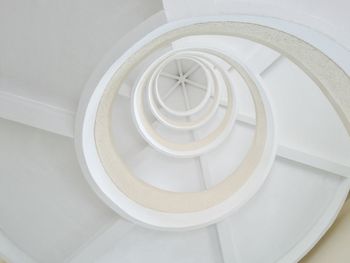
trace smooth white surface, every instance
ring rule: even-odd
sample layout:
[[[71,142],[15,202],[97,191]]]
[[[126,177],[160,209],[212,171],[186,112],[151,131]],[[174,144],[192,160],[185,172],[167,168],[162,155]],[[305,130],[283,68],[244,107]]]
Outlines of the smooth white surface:
[[[177,233],[146,230],[136,226],[127,237],[108,242],[106,246],[115,245],[106,253],[101,255],[95,262],[111,263],[118,259],[128,262],[183,262],[191,262],[199,260],[205,262],[248,262],[262,263],[279,262],[295,262],[295,258],[290,256],[294,246],[304,242],[303,239],[305,234],[319,224],[323,214],[327,211],[332,210],[335,204],[339,201],[333,192],[343,193],[344,178],[288,161],[279,158],[275,163],[271,176],[259,192],[245,207],[225,220],[225,223],[217,223],[219,228],[219,238],[213,226],[199,230]],[[220,251],[224,252],[224,258],[220,257]]]
[[[321,91],[311,79],[297,67],[292,63],[286,59],[280,59],[274,67],[263,74],[263,81],[269,92],[271,100],[274,106],[276,118],[278,124],[277,128],[280,135],[280,143],[322,158],[342,164],[350,166],[350,144],[349,135],[340,121],[338,116],[330,103]]]
[[[64,262],[75,263],[85,263],[94,261],[95,262],[101,257],[108,253],[110,249],[114,248],[117,241],[123,239],[127,235],[136,227],[134,224],[124,220],[120,218],[116,220],[116,222],[96,235],[74,252],[74,253],[71,257],[67,258]]]
[[[31,248],[36,246],[35,243],[38,242],[45,242],[38,235],[34,230],[38,229],[36,225],[35,226],[35,221],[41,222],[43,222],[39,220],[45,220],[40,216],[48,214],[47,213],[48,209],[52,209],[50,207],[46,206],[40,206],[40,212],[42,213],[36,213],[35,215],[31,215],[34,219],[29,222],[29,223],[25,225],[24,229],[28,229],[32,228],[34,229],[33,231],[26,230],[22,233],[25,233],[27,243],[22,243],[20,235],[21,233],[14,235],[11,236],[11,239],[24,245],[20,246],[25,250],[31,250]],[[154,255],[150,252],[144,251],[145,255],[142,253],[138,253],[137,249],[130,252],[134,255],[128,256],[132,257],[136,254],[135,258],[136,257],[138,256],[137,260],[143,261],[143,259],[150,259],[150,261],[157,261],[157,259],[168,262],[172,259],[169,260],[171,254],[166,249],[163,256],[162,254],[162,257],[158,257],[156,253],[160,253],[155,251],[157,249],[154,249]],[[36,162],[33,162],[29,165],[24,167],[26,167],[25,171],[18,172],[18,174],[24,174],[28,172],[29,170],[34,173],[36,173],[41,170],[37,168],[42,165],[42,164],[45,159],[50,157],[52,150],[54,147],[41,152],[41,156],[39,161],[39,157]],[[176,263],[179,257],[190,260],[191,259],[192,251],[191,251],[193,247],[197,244],[195,239],[191,239],[193,240],[193,242],[189,242],[186,248],[176,249],[176,245],[174,246],[174,250],[180,253],[178,253],[173,257]],[[31,92],[31,85],[34,83],[28,83],[25,81],[23,81],[23,85],[21,86],[26,87],[21,90],[17,89],[13,89],[13,91],[17,92],[17,94],[24,95],[22,96],[27,95],[33,98],[37,99],[37,97],[41,97],[41,91],[34,89],[36,94],[34,95]],[[83,13],[85,13],[81,15],[87,18],[85,19],[90,19],[92,24],[96,22],[96,26],[93,27],[99,29],[99,27],[97,24],[101,21],[97,19],[91,19],[91,16],[97,14],[91,14],[95,12],[94,11],[90,11],[86,8],[81,9],[81,8],[85,3],[85,2],[81,4],[76,8],[78,9]],[[28,35],[30,39],[31,38],[30,34],[31,34],[33,30],[35,33],[36,27],[34,26],[30,26],[31,20],[31,19],[35,20],[37,19],[35,15],[29,17],[26,15],[24,16],[23,16],[26,23],[30,29],[26,35]],[[142,241],[146,244],[150,243],[150,239],[144,240],[146,239],[141,240],[137,238],[134,238],[130,241],[129,246],[125,246],[121,248],[127,249],[131,249],[132,251],[132,245],[135,241],[140,242],[140,246],[142,247]],[[119,252],[115,252],[114,257],[113,255],[109,257],[104,258],[104,260],[111,260],[108,262],[112,262],[114,263],[117,259],[118,261],[118,253],[120,253],[125,252],[117,246],[114,248]],[[324,11],[330,10],[334,10],[334,9],[338,8],[340,9],[336,11],[344,12],[342,11],[347,12],[347,8],[339,8],[339,4],[338,7],[337,4],[327,5],[324,9]],[[8,145],[5,147],[11,147],[12,143],[16,137],[14,136],[13,138],[12,134],[15,134],[12,129],[14,128],[12,127],[8,133],[12,135],[7,138],[9,142],[5,144],[1,144],[1,146],[6,145]],[[16,212],[17,214],[17,210],[21,210],[23,205],[19,202],[11,202],[14,215]],[[302,247],[298,250],[304,250],[304,248],[309,246],[310,244],[309,239],[305,239],[300,241],[297,246],[301,246]],[[6,31],[2,31],[7,34],[7,30],[11,30],[12,26],[12,24],[5,21],[5,23],[1,23],[3,27],[6,27]],[[9,46],[11,46],[7,43],[15,42],[15,41],[12,35],[7,35],[7,37],[5,40],[5,44]],[[76,31],[80,31],[81,29],[86,30],[85,25],[83,22],[83,18],[82,21],[78,23],[80,24],[76,26]],[[321,224],[320,228],[323,229],[325,225],[329,224],[329,218],[325,215],[324,222],[325,223]],[[13,12],[9,12],[5,15],[0,17],[1,21],[7,17],[8,18],[11,14],[11,16],[15,13]],[[70,188],[66,187],[63,188],[61,193],[59,193],[60,196],[63,192],[66,193],[70,193]],[[160,238],[158,239],[163,241],[158,243],[159,247],[165,243],[168,243],[166,238],[162,239]],[[251,8],[255,6],[253,5],[242,3],[242,6],[246,8]],[[108,38],[112,36],[104,29],[102,33],[100,34],[106,34],[107,39]],[[219,262],[220,262],[218,255],[217,257],[213,256],[214,257],[208,257],[214,260],[212,261]],[[11,191],[18,190],[18,186],[14,184],[13,183],[13,187],[11,187]],[[2,183],[2,187],[5,188],[10,187],[11,185],[7,183]],[[44,232],[46,233],[41,233],[41,231],[37,231],[40,235],[49,235],[50,231]],[[278,12],[276,8],[270,8],[270,7],[265,10],[271,11]],[[32,51],[33,50],[29,48],[22,51],[21,49],[21,52],[27,53]],[[70,240],[69,238],[67,239],[62,238],[61,240],[60,238],[60,244],[65,243],[66,240]],[[17,166],[20,165],[16,160],[16,162],[12,162],[13,166],[17,168],[18,170]],[[51,14],[47,15],[49,16],[57,10],[54,8],[47,8],[50,9]],[[56,92],[61,89],[61,85],[55,85]],[[48,240],[49,244],[46,245],[50,247],[51,242],[49,238],[45,236],[45,241]],[[71,58],[68,56],[62,56],[62,60],[68,60]],[[70,168],[66,167],[65,171],[61,174],[69,173]],[[47,25],[49,28],[51,21],[50,19],[45,19],[46,23],[48,21]],[[27,129],[28,128],[21,128],[21,133],[26,133]],[[114,245],[115,243],[112,237],[109,244],[110,246],[110,244]],[[201,3],[201,7],[205,7],[205,2],[208,2],[206,1],[202,1]],[[52,258],[46,259],[46,257],[44,262],[51,262]],[[16,20],[18,20],[19,21],[15,23],[21,23],[21,22],[20,18],[15,16]],[[283,261],[285,262],[289,262],[295,258],[293,256],[288,259],[289,261]],[[57,147],[60,147],[62,142],[60,138]],[[349,64],[347,59],[344,59],[344,61],[343,65],[345,64]],[[320,230],[319,232],[319,228],[314,236],[319,236]],[[206,235],[199,235],[198,239],[202,239]],[[330,208],[326,214],[333,213],[335,214],[335,212],[330,211],[331,210]],[[13,152],[14,158],[18,156],[17,152]],[[217,240],[215,236],[213,236],[213,242],[217,242]],[[291,9],[288,8],[287,12],[284,13],[288,13],[288,15],[293,12],[289,12]],[[261,6],[256,9],[258,11],[257,12],[262,10]],[[51,170],[47,173],[47,177],[51,175]],[[311,7],[313,8],[317,11],[318,8],[315,8],[316,4]],[[72,103],[70,102],[69,101],[67,108],[69,108]],[[95,63],[91,63],[91,67],[95,67]],[[68,103],[66,101],[62,99],[63,104],[64,104]],[[84,261],[84,263],[88,262],[89,256],[86,257],[87,261]],[[25,6],[21,6],[19,9],[23,8],[23,10],[25,10]],[[335,157],[338,153],[334,151],[333,153]],[[52,74],[54,75],[54,82],[56,79],[56,74]],[[27,198],[29,203],[33,199]],[[23,229],[21,228],[17,229],[13,231],[18,231]],[[199,250],[201,251],[196,251],[199,253],[203,253],[203,250]],[[12,52],[9,52],[7,55],[11,56]],[[45,100],[44,96],[42,102],[46,102],[46,98]],[[9,10],[3,9],[4,13],[8,11]],[[14,57],[14,61],[15,59],[17,62],[18,57]],[[1,174],[0,178],[4,178],[3,174]],[[7,197],[2,200],[8,201]],[[239,7],[237,4],[235,7],[238,12],[237,6],[238,7]],[[26,218],[25,214],[21,219]],[[101,10],[101,15],[105,12]],[[25,156],[30,156],[31,158],[31,153]],[[89,197],[92,193],[87,193]],[[28,3],[29,8],[32,8],[32,3],[30,7]],[[16,36],[16,38],[23,37],[21,36]],[[8,153],[7,148],[5,149],[6,153]],[[28,208],[29,207],[33,204],[28,204]],[[342,25],[346,25],[350,23],[345,23]],[[40,32],[40,37],[42,36],[42,32]],[[335,205],[340,202],[335,202],[334,205]],[[173,3],[179,2],[177,1],[173,1]],[[95,36],[91,33],[91,37]],[[55,38],[56,37],[52,37],[53,39],[54,42]],[[16,45],[20,45],[19,41]],[[111,10],[106,10],[107,13]],[[346,18],[348,18],[347,13],[346,14]],[[2,68],[1,67],[0,72],[2,72]],[[66,153],[61,154],[65,156]],[[38,201],[43,202],[41,199]],[[14,5],[18,5],[15,2]],[[301,7],[304,4],[300,4]],[[62,15],[63,18],[66,15]],[[17,29],[20,26],[16,26]],[[114,40],[110,42],[114,42],[116,40]],[[243,54],[248,54],[248,52],[247,52]],[[22,94],[22,91],[26,92]],[[131,135],[129,139],[132,139]],[[58,158],[62,156],[57,156],[57,158]],[[80,183],[84,184],[84,181]],[[54,232],[54,235],[56,235],[56,232]],[[81,242],[81,243],[85,242],[85,240]],[[46,249],[44,247],[40,249]],[[51,246],[50,249],[54,249]],[[186,1],[190,4],[191,2]],[[280,4],[283,5],[282,1]],[[19,31],[13,31],[16,32],[21,32]],[[36,34],[39,35],[38,31]],[[39,251],[38,253],[40,252],[41,253],[43,251]],[[51,23],[56,23],[55,21]],[[88,53],[92,50],[88,50],[90,51],[86,53]],[[2,128],[2,123],[1,125],[1,130]],[[73,173],[74,174],[75,173],[75,169]],[[113,254],[111,252],[109,255]],[[211,11],[213,10],[215,9],[211,9]],[[90,47],[92,46],[94,45],[90,45]],[[38,57],[41,55],[40,53]],[[340,57],[343,55],[339,55]],[[59,80],[61,81],[63,82],[63,80]],[[10,91],[12,92],[12,88]],[[41,158],[43,156],[45,158]],[[31,159],[29,158],[29,160],[33,160]],[[87,192],[91,191],[87,190]],[[182,251],[181,253],[178,251]],[[111,20],[106,19],[109,21]],[[68,23],[69,21],[65,22]],[[95,206],[98,207],[99,205]],[[55,18],[52,19],[55,20]],[[321,43],[321,41],[318,42]],[[4,42],[1,43],[4,44]],[[275,82],[278,83],[278,81]],[[54,100],[51,101],[54,102]],[[16,148],[17,149],[21,147]],[[44,218],[47,219],[47,217]],[[72,223],[71,220],[70,223]],[[217,246],[216,243],[215,246]],[[17,33],[12,33],[15,34]],[[61,44],[56,44],[59,45]],[[64,61],[63,64],[65,63]],[[34,85],[36,84],[35,82]],[[333,133],[328,133],[331,134]],[[107,241],[106,244],[108,243]],[[0,252],[1,254],[1,249]],[[18,261],[21,262],[23,261]]]
[[[304,238],[306,233],[312,229],[316,224],[318,220],[328,209],[332,209],[333,204],[331,202],[337,191],[342,192],[341,188],[345,179],[337,176],[314,169],[297,165],[293,162],[277,159],[270,175],[265,184],[263,189],[244,207],[236,214],[231,217],[231,227],[235,245],[238,253],[237,257],[238,261],[247,262],[257,262],[262,263],[277,262],[282,257],[292,251],[293,247]],[[292,257],[287,262],[295,262],[296,258]]]
[[[99,263],[109,263],[118,261],[131,263],[148,262],[191,263],[189,262],[218,263],[222,262],[220,249],[215,241],[215,233],[213,227],[197,230],[177,233],[171,232],[165,232],[150,230],[143,228],[137,227],[123,239],[118,241],[115,245],[116,246],[99,259],[94,262]]]
[[[18,262],[27,263],[37,263],[36,261],[26,254],[20,249],[0,231],[0,262],[7,261],[3,263],[14,263]]]
[[[181,192],[201,191],[202,189],[199,178],[200,171],[197,163],[195,159],[190,159],[184,158],[178,159],[165,156],[149,146],[135,156],[129,157],[127,163],[130,167],[132,173],[137,177],[153,186],[170,191]]]
[[[0,50],[0,77],[25,84],[14,86],[0,86],[1,90],[9,92],[72,111],[76,111],[81,93],[87,80],[96,66],[106,53],[125,35],[132,29],[149,17],[162,9],[162,4],[160,0],[130,0],[126,1],[120,0],[108,0],[103,2],[78,0],[74,1],[67,0],[57,1],[44,1],[26,2],[6,0],[0,0],[0,29],[1,33]]]
[[[80,170],[75,154],[73,140],[5,120],[0,120],[0,143],[1,147],[0,158],[0,227],[9,239],[14,241],[19,248],[39,262],[47,262],[60,263],[97,232],[115,220],[119,217],[102,203],[90,189]]]

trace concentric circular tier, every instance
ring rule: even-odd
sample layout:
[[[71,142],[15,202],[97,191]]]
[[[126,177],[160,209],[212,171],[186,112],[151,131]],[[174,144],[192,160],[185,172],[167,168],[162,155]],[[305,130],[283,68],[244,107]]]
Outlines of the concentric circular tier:
[[[168,53],[161,57],[152,64],[141,77],[136,86],[134,93],[134,100],[133,104],[136,124],[142,135],[149,143],[157,149],[167,154],[179,157],[187,157],[198,156],[212,149],[222,142],[230,133],[234,124],[237,113],[237,105],[234,94],[233,87],[227,72],[211,58],[219,59],[216,52],[211,50],[194,50],[183,50]],[[218,110],[223,86],[219,85],[219,78],[224,85],[227,96],[227,105],[222,122],[205,137],[185,144],[176,144],[159,135],[145,115],[144,107],[148,105],[155,117],[163,124],[177,130],[194,130],[199,127],[206,125]],[[178,66],[179,76],[180,79],[166,93],[164,97],[170,96],[173,90],[181,84],[186,110],[181,112],[172,110],[163,103],[157,83],[157,79],[164,67],[170,61],[175,61]],[[191,68],[188,72],[182,73],[181,59],[191,59],[197,62],[203,67],[208,84],[202,101],[195,108],[191,108],[188,94],[189,82],[194,83],[194,87],[200,86],[195,82],[187,79],[193,69]],[[160,111],[159,104],[166,113],[171,115],[186,116],[186,120],[179,122],[163,115]],[[226,56],[219,54],[226,63],[233,67],[238,64],[233,62]],[[147,88],[148,98],[148,102],[144,103],[144,92]],[[199,111],[206,106],[203,113]]]
[[[349,122],[343,109],[342,101],[337,98],[338,94],[332,90],[333,85],[348,87],[349,80],[342,70],[318,49],[291,35],[272,28],[251,23],[235,21],[211,21],[203,23],[187,21],[186,23],[170,24],[159,29],[140,41],[115,62],[101,80],[92,94],[85,113],[89,118],[84,119],[83,130],[83,154],[87,164],[89,175],[100,190],[103,196],[113,208],[130,219],[148,226],[166,229],[180,229],[198,227],[215,222],[246,204],[257,192],[270,172],[276,153],[276,135],[273,114],[268,92],[263,86],[260,77],[250,71],[243,61],[220,49],[190,46],[185,49],[172,48],[173,42],[189,36],[210,35],[234,36],[248,39],[275,49],[303,69],[307,75],[315,81],[339,111],[345,126],[349,128]],[[233,76],[238,74],[245,84],[254,108],[254,132],[251,143],[240,162],[232,171],[228,171],[226,177],[213,183],[208,181],[204,183],[206,188],[194,191],[170,190],[160,184],[156,185],[132,173],[132,167],[120,156],[118,146],[118,135],[113,132],[113,106],[117,101],[119,91],[127,82],[130,75],[138,75],[137,81],[133,83],[131,112],[135,127],[146,144],[161,154],[176,159],[199,158],[223,145],[236,126],[239,98]],[[193,89],[197,91],[196,96],[189,96]]]

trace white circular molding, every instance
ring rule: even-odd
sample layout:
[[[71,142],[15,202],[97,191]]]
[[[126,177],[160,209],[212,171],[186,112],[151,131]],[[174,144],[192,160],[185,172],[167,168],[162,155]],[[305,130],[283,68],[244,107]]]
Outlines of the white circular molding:
[[[183,50],[179,51],[171,52],[153,63],[142,76],[137,85],[134,92],[134,109],[136,124],[144,138],[157,149],[167,154],[179,157],[191,157],[201,155],[215,147],[223,141],[229,134],[234,124],[237,113],[237,103],[234,96],[233,87],[225,71],[211,61],[209,55],[215,55],[213,51],[207,50],[205,52],[198,50]],[[176,112],[164,107],[160,101],[160,95],[155,96],[157,99],[153,99],[154,95],[153,86],[157,91],[157,85],[153,82],[159,76],[160,72],[169,61],[184,58],[196,60],[203,65],[206,73],[206,77],[212,81],[208,82],[208,88],[205,92],[204,100],[197,107],[190,110],[190,105],[186,105],[189,108],[185,116],[192,118],[205,104],[209,104],[209,110],[205,112],[199,120],[182,121],[180,124],[173,121],[165,120],[155,102],[157,100],[164,110],[177,116]],[[184,144],[178,144],[170,142],[158,135],[152,125],[147,119],[145,115],[143,102],[145,82],[148,82],[148,95],[150,107],[156,118],[166,125],[176,129],[180,129],[193,130],[205,124],[210,120],[218,109],[221,96],[221,86],[218,85],[217,77],[218,72],[224,80],[227,96],[227,107],[226,112],[221,124],[213,131],[205,137],[199,140]],[[210,104],[209,99],[213,85],[213,100]],[[187,93],[184,79],[182,86]],[[160,63],[160,69],[157,69],[157,63]],[[147,75],[153,71],[152,77]],[[175,85],[169,89],[171,91]],[[204,65],[210,63],[212,65]],[[233,63],[232,67],[236,67]]]
[[[205,111],[200,118],[193,120],[192,119],[185,121],[175,121],[168,118],[161,114],[155,103],[155,100],[151,89],[148,89],[149,100],[151,109],[155,117],[163,124],[174,129],[185,130],[192,130],[200,127],[206,123],[213,115],[217,109],[220,101],[221,89],[218,85],[217,77],[210,68],[207,62],[197,58],[194,58],[190,56],[189,59],[193,60],[197,65],[203,69],[207,82],[205,87],[203,87],[205,94],[201,102],[192,109],[190,104],[185,106],[190,108],[182,112],[170,110],[163,101],[162,97],[166,98],[176,88],[180,86],[187,92],[188,86],[193,85],[189,78],[192,72],[192,68],[187,72],[179,76],[175,76],[176,82],[168,91],[164,96],[160,95],[158,83],[159,77],[166,74],[165,72],[160,72],[156,74],[156,80],[154,85],[156,90],[155,95],[156,98],[161,107],[167,112],[173,115],[191,117],[191,115],[197,114],[208,104],[210,96],[213,96],[214,102],[210,105],[209,109]],[[179,61],[183,60],[180,58],[174,58],[175,64],[181,65]],[[215,91],[212,93],[213,87]]]
[[[110,109],[117,91],[128,72],[150,53],[162,46],[177,39],[192,35],[225,35],[242,37],[265,45],[278,51],[298,65],[316,83],[333,105],[348,131],[350,131],[350,81],[346,71],[350,70],[343,62],[341,47],[334,45],[332,49],[326,46],[328,39],[317,45],[317,39],[322,39],[322,35],[315,36],[314,32],[306,33],[308,29],[302,28],[298,31],[294,25],[280,23],[275,26],[260,18],[224,17],[226,18],[202,18],[177,22],[165,25],[148,35],[133,46],[113,64],[83,100],[80,109],[81,115],[77,127],[77,149],[81,164],[89,181],[100,196],[117,212],[134,221],[149,227],[165,229],[185,229],[204,226],[216,222],[245,204],[257,191],[268,174],[275,156],[276,144],[274,140],[275,134],[271,108],[266,95],[257,78],[239,61],[214,50],[193,50],[189,53],[182,54],[182,59],[191,59],[203,67],[208,83],[213,83],[214,90],[215,77],[210,77],[208,63],[202,56],[213,55],[235,66],[248,85],[256,106],[256,130],[254,143],[245,159],[233,175],[206,191],[179,193],[167,191],[151,186],[133,176],[118,155],[113,145],[110,130]],[[140,78],[139,85],[135,90],[134,99],[135,121],[142,124],[140,130],[145,138],[154,132],[142,121],[141,99],[149,78],[156,80],[163,67],[157,68],[156,61]],[[335,217],[336,208],[324,221],[310,243],[319,238]],[[153,136],[147,140],[155,147],[164,153],[173,147],[163,147],[168,144]],[[155,85],[150,85],[149,97],[157,102]],[[159,58],[160,66],[166,65],[166,59],[178,53],[174,52]],[[189,148],[176,146],[177,151],[169,154],[180,155]],[[181,157],[199,155],[202,150],[196,152],[192,149]],[[346,193],[345,189],[339,198],[339,208]],[[340,52],[333,52],[336,48]]]
[[[153,74],[153,79],[151,86],[155,87],[155,94],[158,102],[163,109],[167,112],[173,115],[178,116],[189,116],[199,112],[208,102],[211,95],[213,85],[213,78],[211,75],[210,68],[208,67],[208,63],[206,63],[200,58],[193,56],[190,54],[185,54],[169,57],[170,61],[168,61],[157,70],[157,74]],[[167,95],[171,95],[171,91],[177,87],[181,86],[187,89],[186,86],[190,85],[189,80],[190,75],[198,68],[200,68],[203,72],[206,79],[205,94],[199,104],[195,106],[189,105],[190,108],[184,111],[172,109],[167,104],[165,101]],[[161,96],[159,88],[159,78],[162,76],[168,76],[165,74],[169,74],[163,69],[171,62],[175,63],[179,67],[180,75],[172,77],[177,80],[174,86],[170,88],[168,92],[163,96]],[[182,72],[182,65],[185,60],[192,61],[195,65],[187,72]],[[150,97],[154,97],[153,96],[150,88],[149,91]]]

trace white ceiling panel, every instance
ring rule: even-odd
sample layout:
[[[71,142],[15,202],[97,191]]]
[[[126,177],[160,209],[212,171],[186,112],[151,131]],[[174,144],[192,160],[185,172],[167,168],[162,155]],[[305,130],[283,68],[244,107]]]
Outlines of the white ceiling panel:
[[[61,262],[81,245],[102,229],[108,226],[117,219],[117,215],[102,203],[91,189],[82,174],[76,158],[72,140],[8,121],[0,120],[0,227],[11,240],[27,253],[40,262]]]
[[[144,20],[162,9],[161,0],[154,0],[145,2],[141,0],[116,1],[110,0],[102,2],[96,1],[71,1],[67,0],[61,1],[13,1],[1,0],[0,5],[0,29],[1,33],[0,50],[0,89],[70,110],[75,111],[83,88],[85,83],[97,64],[119,39]]]

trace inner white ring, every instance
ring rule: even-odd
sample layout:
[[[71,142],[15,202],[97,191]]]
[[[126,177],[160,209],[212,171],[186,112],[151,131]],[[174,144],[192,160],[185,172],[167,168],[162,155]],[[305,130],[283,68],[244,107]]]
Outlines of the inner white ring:
[[[183,121],[175,121],[163,115],[158,108],[156,104],[152,93],[152,89],[148,88],[148,98],[153,116],[163,124],[174,129],[181,130],[192,130],[200,127],[207,123],[213,116],[217,110],[220,102],[221,94],[221,90],[216,74],[210,70],[210,66],[200,55],[200,58],[192,56],[194,55],[187,50],[178,50],[172,53],[177,54],[187,54],[187,57],[190,57],[200,61],[198,63],[203,64],[203,68],[207,71],[210,76],[208,79],[209,80],[208,84],[214,87],[213,101],[209,107],[200,118],[196,118],[195,120]],[[150,80],[148,87],[153,86],[154,78],[158,76],[158,72],[155,71]],[[235,98],[231,98],[234,100],[234,105],[237,105]],[[209,99],[211,94],[210,93],[208,99]],[[167,56],[171,54],[166,54]]]
[[[226,72],[219,67],[216,67],[223,77],[227,91],[227,106],[224,117],[219,126],[203,138],[193,142],[183,144],[170,142],[161,137],[151,124],[150,124],[144,111],[144,104],[143,97],[144,87],[149,80],[150,71],[151,72],[156,69],[159,62],[171,57],[176,52],[170,52],[165,55],[150,65],[141,77],[134,90],[133,106],[136,125],[144,139],[156,149],[164,153],[165,154],[180,157],[192,157],[200,155],[209,151],[221,143],[230,133],[234,124],[237,114],[237,104],[235,101],[235,97],[233,93],[233,85],[231,85],[231,81]],[[192,50],[191,55],[202,56],[206,54],[206,53]],[[152,100],[152,96],[148,98]]]
[[[155,71],[152,75],[156,75],[155,79],[151,86],[154,90],[155,96],[156,94],[157,101],[162,107],[165,110],[169,113],[176,116],[183,117],[192,115],[198,112],[204,108],[208,101],[212,92],[212,85],[210,80],[210,76],[208,71],[208,67],[205,71],[203,64],[199,63],[197,59],[182,55],[178,54],[171,58],[168,58],[165,63],[162,63],[157,70],[157,74]],[[159,90],[159,77],[164,69],[167,65],[175,60],[179,60],[180,59],[187,59],[192,61],[196,63],[201,67],[205,74],[207,81],[207,85],[206,92],[203,98],[199,104],[192,108],[184,111],[176,110],[171,108],[164,102]],[[182,84],[179,79],[176,84]]]

